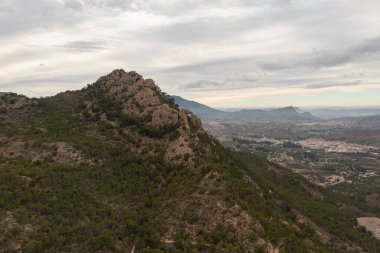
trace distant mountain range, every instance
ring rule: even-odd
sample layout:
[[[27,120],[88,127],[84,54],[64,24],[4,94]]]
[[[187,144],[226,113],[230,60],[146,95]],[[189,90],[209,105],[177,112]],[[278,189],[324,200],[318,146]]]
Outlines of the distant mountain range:
[[[380,108],[378,107],[374,107],[370,108],[371,107],[367,108],[314,108],[306,109],[314,115],[323,119],[332,119],[341,118],[354,117],[373,116],[377,115],[378,117],[380,114]]]
[[[222,120],[226,122],[232,121],[235,122],[237,121],[242,122],[303,122],[318,121],[321,119],[315,116],[314,116],[308,112],[302,111],[298,108],[290,106],[282,108],[265,110],[263,109],[245,109],[232,112],[230,111],[224,111],[213,108],[194,101],[187,100],[179,96],[171,96],[179,106],[181,108],[187,108],[195,113],[205,121],[210,120]]]
[[[186,108],[190,110],[202,118],[209,118],[230,117],[232,113],[213,108],[195,101],[187,100],[179,96],[172,96],[172,97],[175,101],[175,103],[179,105],[180,108]]]

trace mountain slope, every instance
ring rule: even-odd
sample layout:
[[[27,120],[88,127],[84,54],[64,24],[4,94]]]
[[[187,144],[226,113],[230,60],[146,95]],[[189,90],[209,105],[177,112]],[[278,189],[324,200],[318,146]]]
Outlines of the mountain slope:
[[[215,109],[200,103],[193,101],[187,100],[179,96],[172,96],[172,97],[177,105],[181,108],[187,108],[193,112],[198,116],[202,118],[222,118],[227,117],[227,119],[230,115],[230,113]]]
[[[178,108],[170,97],[163,94],[151,79],[143,79],[138,73],[115,70],[82,90],[64,92],[52,97],[37,99],[31,99],[11,93],[0,94],[0,252],[191,252],[274,252],[376,252],[380,244],[362,229],[356,226],[356,216],[367,214],[361,204],[326,191],[289,172],[285,169],[249,154],[234,153],[223,148],[220,144],[205,133],[197,116],[187,110]]]

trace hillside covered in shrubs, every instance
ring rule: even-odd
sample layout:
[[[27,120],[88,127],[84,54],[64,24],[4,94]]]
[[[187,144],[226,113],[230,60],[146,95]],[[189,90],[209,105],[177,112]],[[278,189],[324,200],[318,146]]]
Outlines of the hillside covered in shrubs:
[[[81,90],[64,92],[51,97],[30,99],[13,93],[0,93],[0,252],[172,252],[322,252],[380,252],[380,243],[361,227],[357,226],[356,217],[380,212],[345,197],[318,187],[278,165],[249,153],[237,153],[226,149],[204,131],[198,117],[188,110],[178,108],[171,97],[162,92],[153,80],[145,79],[137,73],[116,70]]]

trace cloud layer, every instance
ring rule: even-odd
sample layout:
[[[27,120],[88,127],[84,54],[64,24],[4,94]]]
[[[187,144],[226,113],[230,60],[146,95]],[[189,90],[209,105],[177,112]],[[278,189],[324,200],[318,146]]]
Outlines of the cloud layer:
[[[325,0],[314,1],[294,0],[220,0],[213,1],[185,0],[38,0],[31,1],[5,0],[0,2],[0,91],[13,91],[32,96],[46,96],[68,89],[78,89],[116,68],[135,70],[148,77],[155,79],[164,91],[219,107],[264,106],[264,99],[273,106],[294,105],[328,105],[321,97],[341,96],[337,101],[343,105],[380,105],[380,100],[350,101],[352,94],[380,94],[380,34],[378,30],[380,2],[376,0],[361,1]]]

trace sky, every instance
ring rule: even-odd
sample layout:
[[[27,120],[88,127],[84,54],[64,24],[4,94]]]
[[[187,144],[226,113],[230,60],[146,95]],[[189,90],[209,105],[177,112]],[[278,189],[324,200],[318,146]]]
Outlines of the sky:
[[[163,91],[212,106],[225,108],[301,106],[380,106],[380,0],[216,0],[210,1],[188,0],[75,0],[0,0],[0,92],[11,91],[33,97],[50,96],[62,91],[79,89],[116,69],[133,70],[148,78],[153,78]]]

